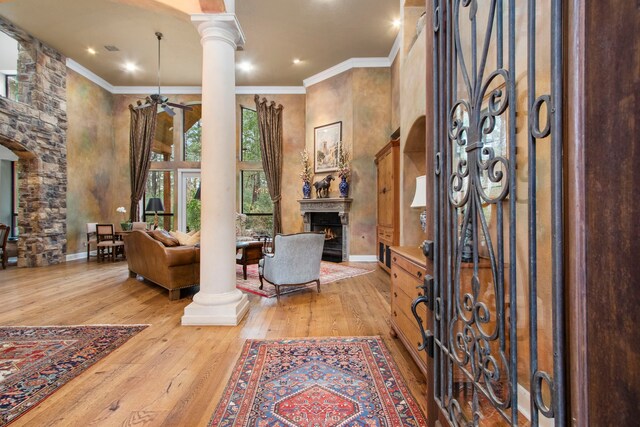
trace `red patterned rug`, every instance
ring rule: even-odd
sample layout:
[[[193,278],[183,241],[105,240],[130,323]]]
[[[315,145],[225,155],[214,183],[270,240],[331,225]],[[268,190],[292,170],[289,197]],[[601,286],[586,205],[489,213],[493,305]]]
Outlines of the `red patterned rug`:
[[[258,264],[247,266],[247,280],[243,279],[242,265],[237,265],[236,272],[236,287],[243,291],[269,298],[276,296],[275,287],[265,281],[263,289],[259,289],[259,285]],[[322,261],[320,274],[321,288],[322,291],[322,285],[344,279],[369,273],[374,270],[370,270],[348,266],[336,263]],[[316,289],[316,284],[312,283],[304,286],[281,287],[281,295],[302,290],[308,288]]]
[[[208,426],[223,427],[272,426],[303,427],[385,426],[389,427],[426,426],[425,418],[407,388],[389,353],[380,337],[351,337],[347,338],[316,338],[285,340],[247,340],[222,398]]]
[[[0,425],[6,425],[38,404],[66,383],[81,373],[93,364],[123,344],[134,335],[144,329],[148,325],[102,325],[98,326],[9,327],[0,327]]]

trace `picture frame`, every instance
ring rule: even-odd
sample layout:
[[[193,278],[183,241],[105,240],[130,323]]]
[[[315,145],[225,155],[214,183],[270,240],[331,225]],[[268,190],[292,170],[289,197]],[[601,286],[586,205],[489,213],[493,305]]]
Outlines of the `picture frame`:
[[[314,128],[314,169],[315,173],[320,173],[338,171],[338,163],[339,147],[342,141],[342,121],[336,122]]]

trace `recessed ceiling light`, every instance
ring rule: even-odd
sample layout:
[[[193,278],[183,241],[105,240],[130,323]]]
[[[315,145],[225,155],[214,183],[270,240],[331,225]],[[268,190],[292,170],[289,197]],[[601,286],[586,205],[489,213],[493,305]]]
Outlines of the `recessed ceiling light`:
[[[131,62],[126,62],[124,65],[124,69],[129,72],[132,72],[137,70],[137,65]]]
[[[395,28],[400,28],[402,22],[401,21],[398,17],[397,19],[394,19],[392,23]]]
[[[301,63],[301,60],[298,58],[294,58],[293,60],[293,64],[297,64]]]
[[[237,65],[240,70],[247,72],[251,71],[254,67],[253,66],[250,62],[246,61],[245,61],[238,63],[238,65]]]
[[[96,50],[90,47],[88,47],[87,50],[88,53],[92,55],[95,55],[97,53]]]

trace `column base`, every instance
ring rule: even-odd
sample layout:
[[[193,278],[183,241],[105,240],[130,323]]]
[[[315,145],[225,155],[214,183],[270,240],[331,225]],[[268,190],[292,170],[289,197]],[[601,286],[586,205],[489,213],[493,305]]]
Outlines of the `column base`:
[[[220,294],[216,303],[216,295],[207,295],[206,298],[197,298],[198,294],[194,297],[194,302],[185,307],[183,316],[180,323],[184,326],[193,325],[210,325],[237,326],[249,309],[249,302],[247,296],[239,291],[233,291],[240,294],[239,298],[232,298],[236,301],[229,301],[229,294]],[[205,299],[204,303],[196,301]]]

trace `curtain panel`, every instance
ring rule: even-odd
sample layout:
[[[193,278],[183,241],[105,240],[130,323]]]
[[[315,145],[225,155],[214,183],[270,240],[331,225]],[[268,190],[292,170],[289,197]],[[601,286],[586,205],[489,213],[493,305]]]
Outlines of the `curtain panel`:
[[[155,136],[157,117],[157,102],[147,99],[149,105],[142,107],[129,105],[131,115],[130,136],[130,167],[131,195],[130,218],[132,222],[139,221],[141,214],[139,211],[139,202],[143,195],[150,166],[151,149]]]
[[[273,236],[282,232],[281,194],[283,133],[282,129],[283,105],[276,106],[274,101],[269,102],[264,98],[260,101],[260,97],[256,94],[255,99],[262,154],[262,163],[269,191],[273,204]]]

